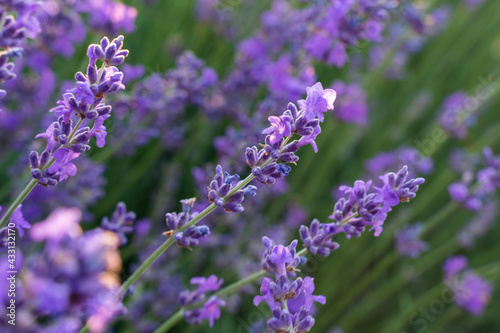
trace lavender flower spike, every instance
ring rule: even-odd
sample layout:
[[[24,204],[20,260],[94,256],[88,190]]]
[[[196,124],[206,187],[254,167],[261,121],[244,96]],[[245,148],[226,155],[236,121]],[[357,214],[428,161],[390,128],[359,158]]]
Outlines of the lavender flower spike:
[[[115,210],[111,217],[111,221],[108,217],[103,217],[101,224],[102,229],[111,231],[116,233],[120,240],[120,244],[123,245],[127,244],[127,239],[125,235],[131,233],[133,230],[133,224],[136,218],[136,214],[133,212],[127,212],[126,204],[120,201],[117,205]]]

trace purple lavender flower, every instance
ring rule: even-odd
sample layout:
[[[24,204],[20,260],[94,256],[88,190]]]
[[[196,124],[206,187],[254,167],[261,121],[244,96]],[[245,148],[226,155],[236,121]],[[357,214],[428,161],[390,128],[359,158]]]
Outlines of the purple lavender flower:
[[[133,230],[133,223],[135,222],[136,216],[134,212],[127,212],[126,204],[120,201],[117,205],[115,210],[111,217],[111,221],[108,217],[103,217],[101,224],[102,229],[111,231],[115,232],[118,236],[120,240],[120,244],[123,245],[127,244],[127,239],[125,235],[131,233]]]
[[[63,240],[68,238],[72,239],[76,239],[80,237],[82,233],[82,230],[80,226],[80,222],[82,217],[82,211],[77,208],[58,208],[51,213],[45,220],[37,223],[32,227],[29,233],[31,239],[38,242],[45,241],[50,241],[51,243],[58,244]]]
[[[338,105],[334,114],[336,118],[345,122],[357,124],[361,126],[366,125],[367,121],[368,106],[366,102],[366,94],[360,85],[353,83],[354,84],[349,84],[339,81],[337,81],[332,84],[332,88],[338,93],[339,98],[337,102]]]
[[[423,184],[425,180],[421,178],[412,179],[407,181],[408,175],[408,170],[407,166],[404,166],[397,174],[390,172],[380,177],[384,184],[382,188],[375,188],[384,201],[383,203],[393,207],[401,202],[408,202],[415,197],[418,190],[419,185]]]
[[[114,66],[122,64],[130,51],[122,49],[124,37],[123,36],[119,36],[110,42],[108,38],[104,37],[99,44],[94,44],[90,45],[88,49],[87,54],[90,59],[90,64],[94,66],[97,60],[101,60],[110,66]]]
[[[485,235],[493,226],[496,219],[498,215],[498,206],[495,201],[487,202],[474,218],[470,221],[461,229],[457,235],[457,239],[460,245],[465,248],[472,248],[477,240],[479,238]]]
[[[483,149],[483,158],[484,162],[481,169],[474,175],[474,170],[465,170],[460,181],[450,184],[448,188],[449,193],[452,199],[460,204],[464,208],[470,210],[477,211],[481,210],[485,202],[489,201],[496,189],[500,188],[500,158],[494,155],[492,151],[488,146]],[[472,168],[475,163],[471,164]],[[474,184],[474,177],[476,181]]]
[[[429,247],[428,243],[421,240],[419,238],[424,228],[423,224],[419,223],[414,223],[416,224],[408,225],[399,230],[395,231],[395,245],[397,250],[402,256],[406,256],[410,257],[414,259],[418,258],[422,252],[427,251]]]
[[[468,265],[468,260],[465,256],[461,255],[462,256],[454,256],[447,259],[444,263],[442,268],[445,276],[447,279],[451,278],[459,273],[459,272],[464,270]]]
[[[469,110],[467,110],[468,96],[465,92],[459,91],[447,97],[443,102],[440,123],[444,130],[453,137],[459,139],[464,139],[467,134],[467,128],[474,122],[473,113]]]
[[[248,185],[244,188],[236,192],[226,199],[227,194],[237,185],[235,183],[240,179],[239,175],[231,175],[225,171],[224,175],[222,167],[219,165],[216,168],[216,174],[208,189],[208,195],[209,201],[220,207],[224,208],[226,212],[240,212],[244,210],[243,206],[241,204],[247,194],[254,196],[256,193],[256,187],[252,185]]]
[[[268,119],[271,125],[272,126],[262,131],[263,134],[270,134],[270,142],[272,145],[276,143],[282,139],[282,138],[290,136],[291,132],[291,125],[292,121],[290,117],[284,116],[277,117],[275,116],[270,116]]]
[[[204,302],[202,306],[201,308],[192,309],[184,311],[184,317],[190,324],[199,324],[203,319],[208,319],[210,326],[213,326],[214,319],[220,319],[220,313],[219,306],[225,306],[225,302],[216,296],[212,296],[205,302],[206,297],[204,293],[211,291],[215,291],[219,289],[223,282],[222,278],[219,281],[215,275],[211,275],[209,278],[199,277],[193,277],[190,282],[192,285],[198,285],[198,288],[194,291],[185,290],[180,293],[179,298],[180,306],[185,307],[195,305]]]
[[[374,236],[379,236],[383,229],[383,224],[391,207],[403,202],[407,202],[416,196],[416,192],[420,184],[424,182],[424,178],[419,178],[407,180],[408,172],[406,165],[396,174],[390,172],[379,177],[383,182],[383,187],[374,187],[375,192],[371,192],[371,180],[366,182],[358,180],[354,183],[354,187],[341,186],[340,190],[349,196],[339,199],[335,204],[333,214],[329,217],[334,221],[336,229],[334,233],[344,232],[349,239],[351,236],[359,237],[364,230],[366,226],[371,226],[370,231],[374,229]],[[306,232],[303,237],[307,237]]]
[[[269,238],[263,237],[263,243],[267,249],[264,255],[263,268],[275,274],[275,280],[268,278],[264,278],[261,287],[261,295],[254,296],[254,305],[257,306],[264,300],[272,310],[273,317],[267,321],[268,328],[273,332],[289,332],[293,326],[295,332],[306,332],[310,330],[314,324],[314,318],[310,315],[314,302],[324,304],[326,300],[324,296],[318,295],[313,295],[314,289],[314,280],[308,277],[289,280],[295,276],[295,267],[299,264],[300,260],[294,251],[298,240],[294,240],[288,247],[281,245],[276,245]]]
[[[404,147],[388,152],[380,152],[375,156],[365,161],[365,167],[369,173],[370,176],[374,176],[391,170],[403,168],[404,164],[408,166],[409,177],[414,177],[418,174],[422,174],[426,175],[432,173],[434,165],[432,158],[425,156],[421,156],[420,152],[417,149],[409,147]]]
[[[63,96],[63,100],[58,102],[59,106],[50,110],[58,115],[58,120],[50,125],[45,133],[35,136],[47,138],[47,146],[44,152],[38,159],[35,153],[30,154],[31,173],[33,178],[37,180],[39,184],[52,186],[65,179],[76,174],[77,168],[71,161],[90,148],[89,139],[95,136],[99,148],[105,145],[106,128],[103,124],[104,120],[110,117],[111,108],[103,103],[106,96],[125,88],[122,83],[123,75],[116,67],[105,65],[122,63],[124,59],[128,54],[128,50],[122,50],[123,35],[110,42],[106,37],[101,40],[101,45],[93,44],[88,48],[93,52],[89,52],[90,62],[85,75],[79,71],[75,76],[78,85]],[[90,121],[95,120],[92,130],[88,127],[73,128],[73,122],[71,118],[73,111],[80,119],[78,126],[85,120]],[[103,61],[103,66],[98,70],[95,63],[99,59]],[[52,151],[58,143],[62,144],[53,154]],[[50,162],[50,168],[44,167]],[[102,50],[104,46],[106,53]]]
[[[322,224],[315,218],[311,223],[309,228],[301,224],[300,231],[300,237],[303,242],[309,253],[315,254],[321,256],[328,256],[330,252],[339,248],[339,244],[331,240],[336,233],[337,227],[335,224]]]
[[[53,153],[53,156],[56,161],[53,165],[48,168],[49,172],[54,173],[59,173],[58,181],[63,181],[69,176],[75,176],[77,172],[76,166],[72,163],[70,161],[78,157],[81,154],[68,148],[61,148]]]
[[[449,257],[443,265],[443,270],[445,277],[445,284],[453,291],[455,298],[455,303],[474,316],[481,316],[491,297],[491,294],[493,289],[491,283],[476,274],[470,270],[466,270],[467,264],[467,258],[463,256]]]
[[[264,254],[263,264],[263,268],[269,271],[275,273],[277,276],[290,274],[293,275],[296,268],[300,262],[300,258],[296,254],[295,248],[296,248],[298,242],[297,240],[293,241],[290,245],[286,247],[282,245],[277,245],[270,239],[266,237],[263,237],[262,241],[267,250]]]
[[[212,327],[215,319],[219,319],[221,314],[219,307],[222,307],[226,305],[226,302],[220,299],[216,296],[211,296],[209,300],[203,304],[203,306],[201,309],[198,317],[200,321],[207,319],[209,320],[209,326]]]
[[[82,214],[77,208],[67,209],[60,208],[48,217],[46,221],[35,224],[28,234],[35,241],[44,241],[43,249],[30,256],[21,274],[23,292],[19,293],[17,301],[22,302],[29,301],[30,307],[27,314],[37,319],[32,323],[40,325],[40,331],[47,329],[60,327],[60,319],[73,318],[78,320],[77,330],[82,326],[82,321],[88,319],[89,328],[96,329],[103,326],[111,317],[123,312],[117,311],[121,306],[121,302],[116,296],[116,292],[119,285],[118,275],[121,269],[121,260],[118,252],[119,240],[116,234],[101,229],[97,229],[83,233],[79,225]],[[38,321],[38,318],[43,312],[43,319]]]
[[[14,223],[16,229],[18,230],[20,237],[23,237],[26,229],[30,229],[31,228],[31,224],[27,221],[24,219],[23,214],[21,210],[23,205],[19,205],[18,207],[11,216],[11,220],[10,218],[11,223]],[[1,206],[0,209],[1,211]]]
[[[334,108],[333,104],[335,101],[337,94],[335,90],[331,89],[323,89],[320,81],[311,87],[307,87],[307,96],[306,100],[299,100],[298,104],[301,110],[305,111],[305,116],[307,120],[312,120],[318,118],[322,122],[324,121],[324,117],[323,113],[329,110],[333,110]]]

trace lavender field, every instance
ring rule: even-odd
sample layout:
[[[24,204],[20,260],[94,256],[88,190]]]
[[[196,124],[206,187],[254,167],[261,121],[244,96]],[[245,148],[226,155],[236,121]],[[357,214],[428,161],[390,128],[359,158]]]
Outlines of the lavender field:
[[[499,223],[500,149],[500,2],[496,0],[183,0],[0,0],[0,296],[2,333],[159,333],[163,332],[274,333],[350,333],[367,332],[402,333],[468,333],[500,331],[500,227]]]

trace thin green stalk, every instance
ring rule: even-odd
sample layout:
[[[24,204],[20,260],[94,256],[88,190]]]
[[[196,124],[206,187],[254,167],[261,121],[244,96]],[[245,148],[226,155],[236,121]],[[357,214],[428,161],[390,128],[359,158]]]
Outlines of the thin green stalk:
[[[173,237],[169,237],[164,243],[153,252],[141,265],[122,285],[119,293],[121,297],[129,289],[132,284],[136,282],[143,273],[157,260],[159,256],[169,248],[175,241]]]
[[[17,208],[26,198],[33,189],[37,184],[37,182],[35,179],[31,179],[31,180],[11,205],[5,214],[0,221],[0,228],[2,228],[6,225],[8,220]]]
[[[183,309],[180,309],[166,321],[157,329],[152,333],[158,333],[167,332],[178,323],[182,319],[184,311]],[[84,332],[79,332],[82,333]]]

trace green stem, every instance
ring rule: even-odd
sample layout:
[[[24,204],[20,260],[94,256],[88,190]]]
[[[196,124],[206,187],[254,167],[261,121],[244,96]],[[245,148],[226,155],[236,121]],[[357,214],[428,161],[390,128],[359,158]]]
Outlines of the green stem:
[[[183,309],[180,309],[166,321],[157,329],[152,333],[158,333],[167,332],[173,327],[182,319],[184,311]],[[84,332],[79,332],[82,333]]]
[[[143,273],[157,260],[160,255],[174,243],[174,237],[169,237],[166,241],[151,254],[141,265],[122,285],[120,289],[120,294],[122,295],[129,289],[132,284],[136,282]]]
[[[6,225],[8,220],[17,208],[25,199],[37,184],[37,182],[35,179],[31,179],[31,180],[11,205],[5,214],[0,221],[0,228],[2,228]]]

